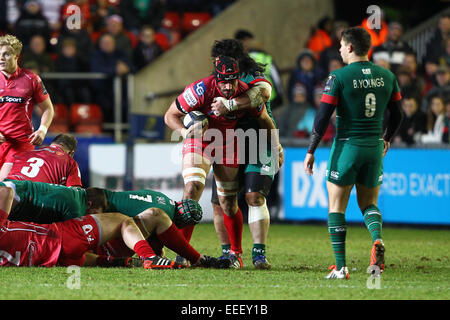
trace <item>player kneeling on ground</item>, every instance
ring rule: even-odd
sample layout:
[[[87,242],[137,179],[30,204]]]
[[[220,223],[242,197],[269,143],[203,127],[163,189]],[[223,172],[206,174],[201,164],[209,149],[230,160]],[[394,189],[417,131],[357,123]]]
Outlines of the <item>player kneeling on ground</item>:
[[[0,205],[0,246],[1,250],[0,266],[43,266],[50,267],[58,265],[64,266],[75,265],[81,266],[92,264],[85,255],[88,250],[96,250],[98,246],[103,244],[110,240],[121,237],[128,248],[134,252],[142,259],[144,268],[152,268],[155,254],[132,218],[126,216],[119,213],[104,213],[94,214],[51,224],[38,224],[29,222],[11,221],[7,220],[8,214],[5,213],[10,210],[14,197],[14,192],[12,188],[0,187],[1,200]]]
[[[160,192],[149,190],[140,190],[119,192],[98,188],[88,188],[87,190],[90,194],[95,195],[92,199],[96,202],[101,202],[103,198],[106,204],[104,210],[108,212],[120,212],[134,219],[146,239],[150,238],[149,241],[152,247],[157,252],[158,256],[162,255],[162,249],[164,245],[179,255],[189,260],[192,266],[220,268],[228,268],[230,265],[230,261],[221,261],[215,258],[202,255],[195,250],[186,240],[179,230],[179,229],[194,225],[200,222],[203,214],[201,207],[196,200],[186,199],[179,201],[175,201]],[[103,260],[105,264],[111,264],[111,257],[131,257],[134,253],[127,248],[126,243],[120,239],[116,239],[99,248],[96,253],[100,255],[99,261]],[[154,258],[154,267],[164,263]],[[169,260],[172,266],[178,266],[180,265]]]

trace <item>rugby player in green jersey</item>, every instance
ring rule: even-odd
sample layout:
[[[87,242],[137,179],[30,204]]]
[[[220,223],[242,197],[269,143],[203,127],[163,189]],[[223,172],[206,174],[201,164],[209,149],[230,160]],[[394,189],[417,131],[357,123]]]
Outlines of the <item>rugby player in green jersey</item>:
[[[270,216],[266,201],[276,172],[283,162],[282,147],[279,143],[277,134],[274,135],[276,145],[279,158],[272,157],[270,148],[258,151],[257,161],[250,163],[253,155],[249,155],[250,149],[246,143],[246,164],[241,165],[239,176],[241,187],[245,193],[245,199],[248,206],[248,224],[253,238],[252,259],[256,269],[270,269],[270,264],[266,257],[266,244],[270,223]],[[214,42],[211,52],[212,59],[222,55],[230,56],[238,60],[241,71],[240,80],[252,86],[247,92],[231,100],[217,98],[211,108],[220,114],[226,114],[234,109],[256,108],[265,103],[269,115],[273,123],[272,129],[276,130],[276,126],[268,100],[270,99],[272,89],[270,83],[263,77],[264,66],[255,62],[244,50],[240,41],[233,39],[226,39]],[[236,262],[234,266],[239,268],[243,266],[242,260],[240,256],[240,242],[235,250],[233,240],[223,221],[225,217],[218,204],[217,193],[214,182],[213,184],[212,203],[214,211],[214,222],[217,234],[222,245],[222,258],[231,257]],[[240,119],[236,128],[244,130],[253,129],[257,132],[261,127],[257,120],[250,117]],[[266,159],[272,159],[267,163],[263,163],[259,156],[259,152],[265,152]],[[272,161],[278,161],[275,165]],[[262,146],[258,141],[257,145]]]
[[[90,214],[98,213],[103,211],[104,202],[96,200],[90,191],[79,187],[70,187],[40,182],[36,182],[21,180],[6,180],[0,183],[0,186],[12,188],[14,191],[14,202],[9,216],[9,220],[33,222],[43,224],[64,221]]]
[[[200,254],[192,247],[179,230],[179,229],[199,223],[203,214],[202,209],[198,202],[192,199],[184,199],[180,201],[175,201],[160,192],[149,190],[123,191],[113,191],[105,189],[91,187],[86,189],[94,194],[93,198],[98,202],[105,201],[104,212],[119,212],[125,215],[133,218],[146,239],[154,246],[160,248],[165,246],[181,256],[186,258],[194,266],[218,268],[229,268],[231,260],[221,260]],[[173,262],[174,266],[179,267],[181,264]]]
[[[383,175],[383,158],[390,147],[390,143],[401,123],[402,117],[400,102],[401,96],[397,81],[393,73],[370,62],[367,55],[371,45],[370,35],[361,27],[352,27],[342,32],[340,53],[346,66],[330,73],[324,89],[319,110],[315,118],[310,144],[304,162],[306,174],[313,175],[314,153],[327,127],[332,114],[336,109],[336,123],[337,131],[329,158],[326,177],[329,200],[328,228],[337,265],[330,266],[331,271],[326,278],[349,279],[345,256],[345,244],[346,234],[345,213],[350,193],[356,184],[357,201],[372,239],[372,247],[369,270],[379,275],[384,269],[384,245],[382,239],[382,217],[377,205],[378,196]],[[390,111],[386,129],[383,133],[383,116],[386,108]]]

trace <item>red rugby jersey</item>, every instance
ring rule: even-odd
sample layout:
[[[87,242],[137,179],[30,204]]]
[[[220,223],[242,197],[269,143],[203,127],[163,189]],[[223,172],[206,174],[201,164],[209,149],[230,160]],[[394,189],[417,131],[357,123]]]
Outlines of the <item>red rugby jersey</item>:
[[[216,116],[212,110],[211,105],[215,97],[224,97],[219,89],[214,74],[205,78],[199,80],[187,86],[182,94],[177,97],[177,108],[184,113],[188,113],[192,111],[197,110],[208,116],[209,125],[208,128],[213,128],[218,129],[223,133],[225,138],[226,129],[234,129],[239,119],[248,114],[255,117],[260,115],[263,110],[264,106],[250,109],[246,111],[234,111],[224,116]],[[249,89],[249,86],[239,79],[236,90],[231,99],[240,95]]]
[[[37,182],[43,182],[69,186],[82,186],[81,178],[79,168],[77,163],[73,158],[63,151],[61,147],[57,145],[52,145],[50,146],[41,148],[15,155],[15,159],[11,170],[8,179],[17,180],[27,180]]]
[[[57,224],[43,224],[39,225],[32,223],[24,222],[6,221],[0,228],[0,266],[40,266],[51,267],[56,265],[61,249],[62,242],[58,230]]]
[[[0,71],[0,131],[5,137],[7,141],[14,142],[21,142],[25,141],[29,142],[29,136],[33,133],[32,118],[32,113],[34,105],[42,102],[47,99],[49,95],[39,76],[28,70],[19,68],[8,78]]]

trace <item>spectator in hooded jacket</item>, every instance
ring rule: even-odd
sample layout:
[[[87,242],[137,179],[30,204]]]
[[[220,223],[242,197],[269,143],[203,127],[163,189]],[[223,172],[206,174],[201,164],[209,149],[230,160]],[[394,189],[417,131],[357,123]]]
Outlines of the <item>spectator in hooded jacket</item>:
[[[297,59],[296,67],[291,73],[288,84],[288,97],[290,102],[293,102],[292,90],[296,82],[300,82],[306,87],[307,95],[307,101],[312,105],[314,104],[313,93],[315,86],[325,78],[325,75],[321,68],[317,66],[317,64],[314,55],[310,50],[306,49],[300,53]]]

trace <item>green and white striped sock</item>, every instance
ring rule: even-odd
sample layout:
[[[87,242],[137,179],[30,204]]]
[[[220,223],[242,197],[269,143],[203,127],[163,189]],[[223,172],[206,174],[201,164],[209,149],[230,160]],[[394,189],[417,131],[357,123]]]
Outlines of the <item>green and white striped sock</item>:
[[[346,235],[345,214],[341,213],[333,212],[334,213],[329,213],[328,218],[328,228],[330,236],[331,242],[335,257],[337,270],[339,270],[347,265],[346,264],[345,247]]]

